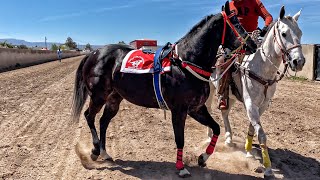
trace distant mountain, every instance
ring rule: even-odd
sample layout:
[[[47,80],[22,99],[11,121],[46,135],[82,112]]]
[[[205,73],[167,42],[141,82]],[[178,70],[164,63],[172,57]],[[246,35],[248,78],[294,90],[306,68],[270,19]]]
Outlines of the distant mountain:
[[[6,42],[11,44],[14,45],[26,45],[26,46],[31,48],[32,47],[45,47],[45,42],[29,42],[24,40],[14,39],[0,39],[0,43],[1,42],[7,41]],[[64,43],[48,42],[47,41],[47,45],[48,49],[50,49],[52,45],[53,44],[60,45]],[[94,49],[97,49],[103,47],[103,45],[92,45],[90,46]],[[80,49],[84,49],[86,45],[78,45],[79,50]]]

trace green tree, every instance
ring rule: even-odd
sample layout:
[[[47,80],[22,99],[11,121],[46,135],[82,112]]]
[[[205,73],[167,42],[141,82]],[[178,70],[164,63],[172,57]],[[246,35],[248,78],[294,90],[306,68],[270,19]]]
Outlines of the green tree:
[[[25,45],[23,44],[18,46],[17,45],[18,49],[27,49],[29,48]]]
[[[7,48],[13,48],[13,45],[9,43],[6,42],[8,41],[3,41],[5,42],[2,42],[1,41],[0,46]]]
[[[69,50],[69,48],[64,44],[62,44],[58,47],[62,50]]]
[[[53,51],[57,51],[59,47],[55,44],[52,44],[51,47],[52,52]]]
[[[77,46],[76,42],[73,41],[71,37],[68,37],[65,43],[65,45],[71,49],[76,49],[77,47]]]
[[[91,45],[88,43],[87,45],[86,43],[85,49],[87,49],[91,51],[92,49]]]

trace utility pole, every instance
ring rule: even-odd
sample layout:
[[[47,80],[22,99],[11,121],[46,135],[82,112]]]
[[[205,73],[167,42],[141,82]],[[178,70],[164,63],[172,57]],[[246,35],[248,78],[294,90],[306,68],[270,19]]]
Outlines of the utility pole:
[[[45,36],[45,44],[46,50],[48,50],[47,47],[47,38]]]

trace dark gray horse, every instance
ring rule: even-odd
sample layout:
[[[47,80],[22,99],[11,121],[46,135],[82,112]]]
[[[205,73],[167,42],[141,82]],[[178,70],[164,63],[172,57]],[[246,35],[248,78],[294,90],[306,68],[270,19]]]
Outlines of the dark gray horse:
[[[189,115],[202,124],[209,127],[213,130],[213,134],[212,140],[205,153],[200,156],[198,162],[200,166],[205,166],[205,162],[214,150],[215,144],[220,133],[220,129],[219,125],[209,114],[205,104],[210,92],[209,84],[207,80],[212,72],[211,68],[216,62],[216,56],[218,48],[222,43],[224,47],[234,50],[243,45],[245,37],[249,36],[239,23],[236,16],[230,16],[229,4],[227,1],[224,12],[214,15],[210,15],[204,18],[197,24],[183,37],[175,44],[173,51],[173,56],[169,57],[172,61],[171,71],[161,75],[162,94],[166,103],[172,114],[172,121],[177,149],[177,158],[176,167],[179,171],[179,176],[185,177],[190,175],[182,163],[182,150],[184,146],[184,130],[186,117]],[[119,72],[123,60],[127,53],[133,50],[130,46],[117,44],[114,44],[95,51],[82,60],[77,70],[74,91],[73,116],[78,121],[82,109],[88,95],[90,96],[90,103],[89,107],[84,114],[91,131],[94,145],[91,156],[94,161],[100,155],[103,159],[112,160],[106,151],[106,130],[111,120],[118,112],[120,102],[125,99],[134,104],[150,108],[159,108],[159,106],[154,92],[152,74],[132,74]],[[100,111],[103,105],[105,105],[104,111],[100,121],[100,141],[94,124],[96,114]],[[245,42],[249,51],[254,52],[257,48],[254,42],[250,38]]]

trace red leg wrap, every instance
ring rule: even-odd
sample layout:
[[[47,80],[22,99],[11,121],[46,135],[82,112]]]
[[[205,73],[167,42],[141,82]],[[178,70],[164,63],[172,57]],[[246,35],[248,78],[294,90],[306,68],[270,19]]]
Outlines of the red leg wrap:
[[[213,134],[211,141],[206,150],[206,153],[210,155],[212,154],[215,148],[216,143],[218,139],[218,136],[214,135]]]
[[[182,161],[183,151],[182,149],[177,149],[177,158],[176,165],[176,169],[180,170],[184,169],[184,165]]]

